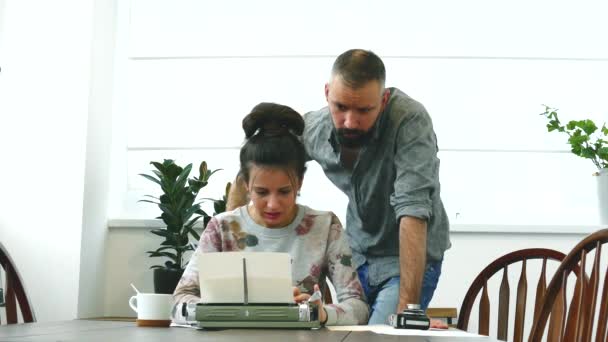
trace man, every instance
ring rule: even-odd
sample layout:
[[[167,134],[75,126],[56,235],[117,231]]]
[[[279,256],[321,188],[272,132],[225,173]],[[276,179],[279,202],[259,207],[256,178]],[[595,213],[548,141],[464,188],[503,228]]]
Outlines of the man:
[[[436,138],[430,117],[423,106],[396,88],[385,88],[385,69],[382,60],[371,51],[355,49],[344,52],[336,60],[333,66],[329,83],[324,86],[328,107],[304,115],[305,125],[303,140],[310,158],[320,164],[328,178],[348,196],[346,228],[353,252],[353,259],[370,305],[371,313],[369,324],[386,324],[388,315],[401,311],[409,304],[419,304],[425,310],[435,290],[441,270],[444,251],[450,247],[448,220],[440,197],[439,170]],[[245,202],[244,198],[231,194],[229,201],[229,208]]]

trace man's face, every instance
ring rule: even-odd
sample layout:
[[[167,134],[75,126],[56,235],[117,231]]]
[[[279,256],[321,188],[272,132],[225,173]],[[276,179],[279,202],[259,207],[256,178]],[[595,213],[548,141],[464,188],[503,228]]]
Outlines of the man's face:
[[[325,93],[334,125],[336,129],[339,143],[347,147],[358,148],[366,144],[369,140],[371,136],[371,129],[385,106],[389,96],[389,91],[382,88],[381,84],[377,81],[371,81],[358,88],[352,88],[347,86],[339,75],[332,77],[331,82],[325,85]]]

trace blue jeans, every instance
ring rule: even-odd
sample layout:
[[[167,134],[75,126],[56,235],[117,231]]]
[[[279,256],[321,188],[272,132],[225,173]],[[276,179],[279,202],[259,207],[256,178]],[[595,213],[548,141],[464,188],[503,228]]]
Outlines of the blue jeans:
[[[400,277],[396,276],[388,279],[376,286],[371,286],[368,277],[368,265],[366,262],[357,269],[358,274],[370,306],[370,318],[368,324],[387,324],[389,315],[396,312],[399,302],[399,297]],[[431,300],[435,290],[441,273],[442,261],[427,263],[423,279],[420,304],[422,309],[426,310]]]

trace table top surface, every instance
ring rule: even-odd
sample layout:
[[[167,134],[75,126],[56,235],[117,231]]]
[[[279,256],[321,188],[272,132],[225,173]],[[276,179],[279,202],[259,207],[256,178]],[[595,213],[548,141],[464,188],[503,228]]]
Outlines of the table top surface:
[[[257,341],[270,342],[279,341],[356,342],[362,341],[441,342],[452,341],[457,342],[476,341],[480,342],[497,341],[491,338],[481,337],[434,337],[381,335],[368,331],[331,331],[327,329],[309,330],[269,329],[237,329],[215,330],[199,330],[181,327],[159,328],[137,327],[134,322],[116,321],[75,320],[52,322],[19,324],[0,326],[0,341],[7,342],[46,341],[77,341],[104,342],[108,341],[117,342],[131,342],[144,341],[148,342],[173,340],[182,342],[199,341]]]

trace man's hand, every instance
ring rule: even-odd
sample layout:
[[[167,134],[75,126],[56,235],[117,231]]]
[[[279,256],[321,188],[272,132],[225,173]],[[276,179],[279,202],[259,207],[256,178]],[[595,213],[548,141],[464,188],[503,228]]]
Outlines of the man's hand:
[[[230,211],[249,203],[249,198],[245,182],[239,173],[236,178],[231,187],[228,195],[226,207],[226,211]]]
[[[422,283],[426,264],[426,244],[427,224],[424,220],[409,216],[405,216],[400,219],[399,244],[400,281],[399,300],[399,304],[397,308],[397,312],[401,312],[406,308],[407,304],[420,304]]]

